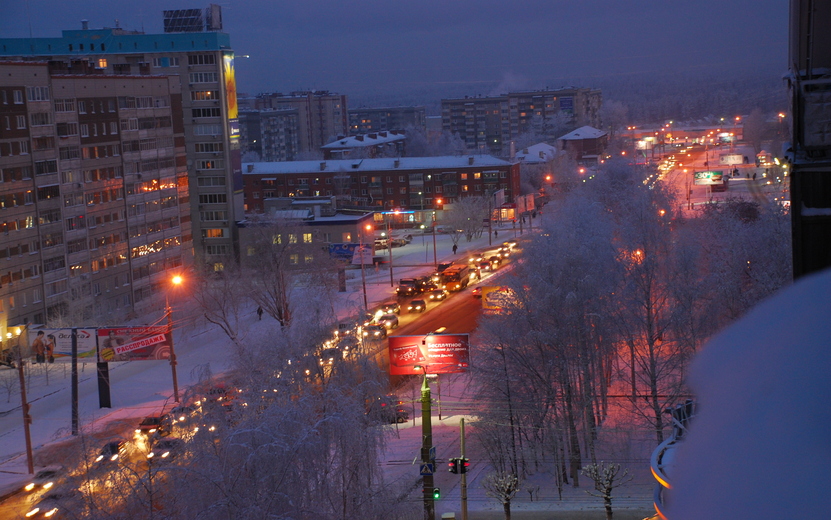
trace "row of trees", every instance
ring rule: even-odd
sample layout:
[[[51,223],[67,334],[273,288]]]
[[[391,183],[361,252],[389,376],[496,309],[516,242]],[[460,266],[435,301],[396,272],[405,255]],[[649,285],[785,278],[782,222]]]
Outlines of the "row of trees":
[[[791,280],[789,219],[779,207],[740,201],[706,207],[697,218],[686,219],[674,211],[678,206],[675,195],[662,184],[650,187],[643,183],[647,170],[613,161],[594,178],[545,208],[551,215],[542,234],[528,245],[508,284],[514,296],[511,306],[499,315],[487,317],[480,326],[476,367],[480,401],[486,403],[477,432],[497,472],[522,478],[545,464],[554,463],[558,488],[569,482],[576,487],[586,460],[597,465],[602,426],[609,421],[652,432],[655,445],[663,439],[667,423],[663,410],[689,394],[683,382],[688,362],[706,339]]]

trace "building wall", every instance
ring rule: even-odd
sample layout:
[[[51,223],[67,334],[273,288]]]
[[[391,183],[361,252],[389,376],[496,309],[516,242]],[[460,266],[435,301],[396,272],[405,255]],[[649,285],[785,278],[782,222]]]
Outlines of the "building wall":
[[[233,56],[228,35],[220,32],[149,34],[119,29],[64,30],[61,38],[0,39],[0,58],[27,60],[48,58],[53,71],[74,75],[119,76],[138,76],[161,75],[170,76],[181,94],[180,111],[174,122],[183,132],[183,142],[188,158],[185,166],[188,171],[195,252],[198,261],[210,264],[223,261],[230,254],[238,253],[235,221],[243,216],[239,144],[238,136],[233,135],[237,116],[235,81],[233,73]]]
[[[181,95],[178,82],[162,76],[118,76],[50,75],[46,62],[0,62],[0,122],[12,117],[12,129],[0,124],[0,218],[4,234],[1,245],[0,318],[1,324],[44,323],[51,314],[70,310],[79,318],[89,314],[125,313],[147,304],[167,271],[192,263],[192,238],[185,145],[181,120]],[[16,128],[20,115],[26,123],[26,129]]]
[[[246,101],[247,106],[257,110],[272,109],[297,109],[297,139],[300,152],[317,153],[322,145],[327,144],[331,139],[341,135],[347,135],[348,124],[347,113],[347,96],[323,91],[301,91],[288,94],[277,93],[263,94]]]

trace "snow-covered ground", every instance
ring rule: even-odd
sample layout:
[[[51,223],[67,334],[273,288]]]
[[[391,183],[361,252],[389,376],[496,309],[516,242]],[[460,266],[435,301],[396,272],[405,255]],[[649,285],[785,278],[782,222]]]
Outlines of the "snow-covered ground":
[[[96,364],[79,365],[79,414],[83,431],[89,433],[105,428],[107,424],[124,419],[135,423],[141,417],[157,411],[172,400],[172,378],[169,364],[165,362],[142,361],[110,364],[110,375],[112,408],[99,408]],[[69,438],[71,425],[70,376],[68,364],[34,365],[27,364],[27,396],[31,409],[31,437],[36,454],[51,443]],[[178,362],[177,368],[180,391],[197,381],[198,371],[207,365],[215,375],[229,369],[228,340],[215,326],[198,318],[199,312],[192,302],[177,302],[174,307],[174,321],[184,324],[175,328],[174,337]],[[0,497],[8,487],[14,487],[26,474],[25,446],[19,395],[17,391],[17,371],[2,367],[0,371]],[[414,234],[414,239],[409,245],[393,249],[394,279],[433,272],[433,235]],[[354,315],[364,305],[360,269],[348,270],[347,293],[337,293],[332,304],[340,317]],[[366,290],[370,308],[395,297],[389,282],[389,270],[382,266],[377,272],[374,268],[366,268]],[[448,235],[440,234],[435,236],[438,262],[467,258],[467,253],[488,248],[488,238],[486,234],[470,242],[461,241],[456,255],[452,254],[452,241]],[[420,417],[399,429],[400,441],[389,444],[395,452],[388,455],[388,462],[407,458],[406,473],[410,476],[419,469],[410,465],[413,452],[408,444],[409,435],[420,441]],[[505,225],[493,241],[494,245],[515,237],[522,238],[518,229]],[[265,330],[269,317],[259,322],[253,304],[247,319],[253,335],[261,327]],[[132,324],[141,325],[155,322],[161,316],[162,304],[157,313],[135,320]],[[458,438],[458,416],[445,417],[443,421]],[[11,396],[6,392],[6,380],[10,380]],[[523,232],[528,236],[527,224]]]

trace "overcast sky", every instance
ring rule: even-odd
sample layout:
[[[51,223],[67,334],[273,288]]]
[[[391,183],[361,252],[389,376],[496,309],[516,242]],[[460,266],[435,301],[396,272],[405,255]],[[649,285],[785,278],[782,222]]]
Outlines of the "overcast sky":
[[[643,0],[421,0],[414,2],[359,0],[348,2],[325,0],[247,0],[222,3],[224,27],[237,54],[251,56],[237,61],[238,91],[251,93],[303,89],[326,89],[348,94],[371,91],[470,90],[470,94],[488,94],[496,82],[511,88],[557,87],[577,76],[590,86],[591,78],[623,77],[661,72],[734,71],[787,71],[788,2],[784,0],[712,0],[647,2]],[[30,33],[36,37],[60,37],[60,30],[81,28],[80,19],[88,19],[91,28],[112,27],[117,18],[124,29],[143,29],[148,33],[161,33],[163,9],[208,7],[208,0],[86,0],[80,3],[54,0],[0,1],[0,36],[27,37]]]

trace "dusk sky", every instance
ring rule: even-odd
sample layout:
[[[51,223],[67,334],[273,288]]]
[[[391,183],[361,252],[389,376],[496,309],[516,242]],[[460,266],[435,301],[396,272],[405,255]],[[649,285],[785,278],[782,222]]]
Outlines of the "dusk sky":
[[[578,80],[590,87],[593,80],[661,73],[734,72],[762,71],[775,73],[787,71],[788,2],[784,0],[700,0],[693,2],[647,2],[640,0],[520,0],[513,2],[486,0],[421,0],[417,2],[304,0],[300,1],[249,0],[222,4],[224,31],[230,34],[235,54],[251,56],[237,61],[238,91],[250,93],[307,89],[326,89],[349,95],[372,92],[445,90],[450,93],[489,94],[497,83],[506,88],[558,87]],[[36,37],[59,37],[62,29],[80,29],[82,19],[88,19],[91,28],[113,27],[117,18],[122,28],[161,34],[163,9],[207,7],[209,1],[153,0],[86,0],[80,3],[50,0],[1,1],[0,37],[27,37],[30,33]]]

